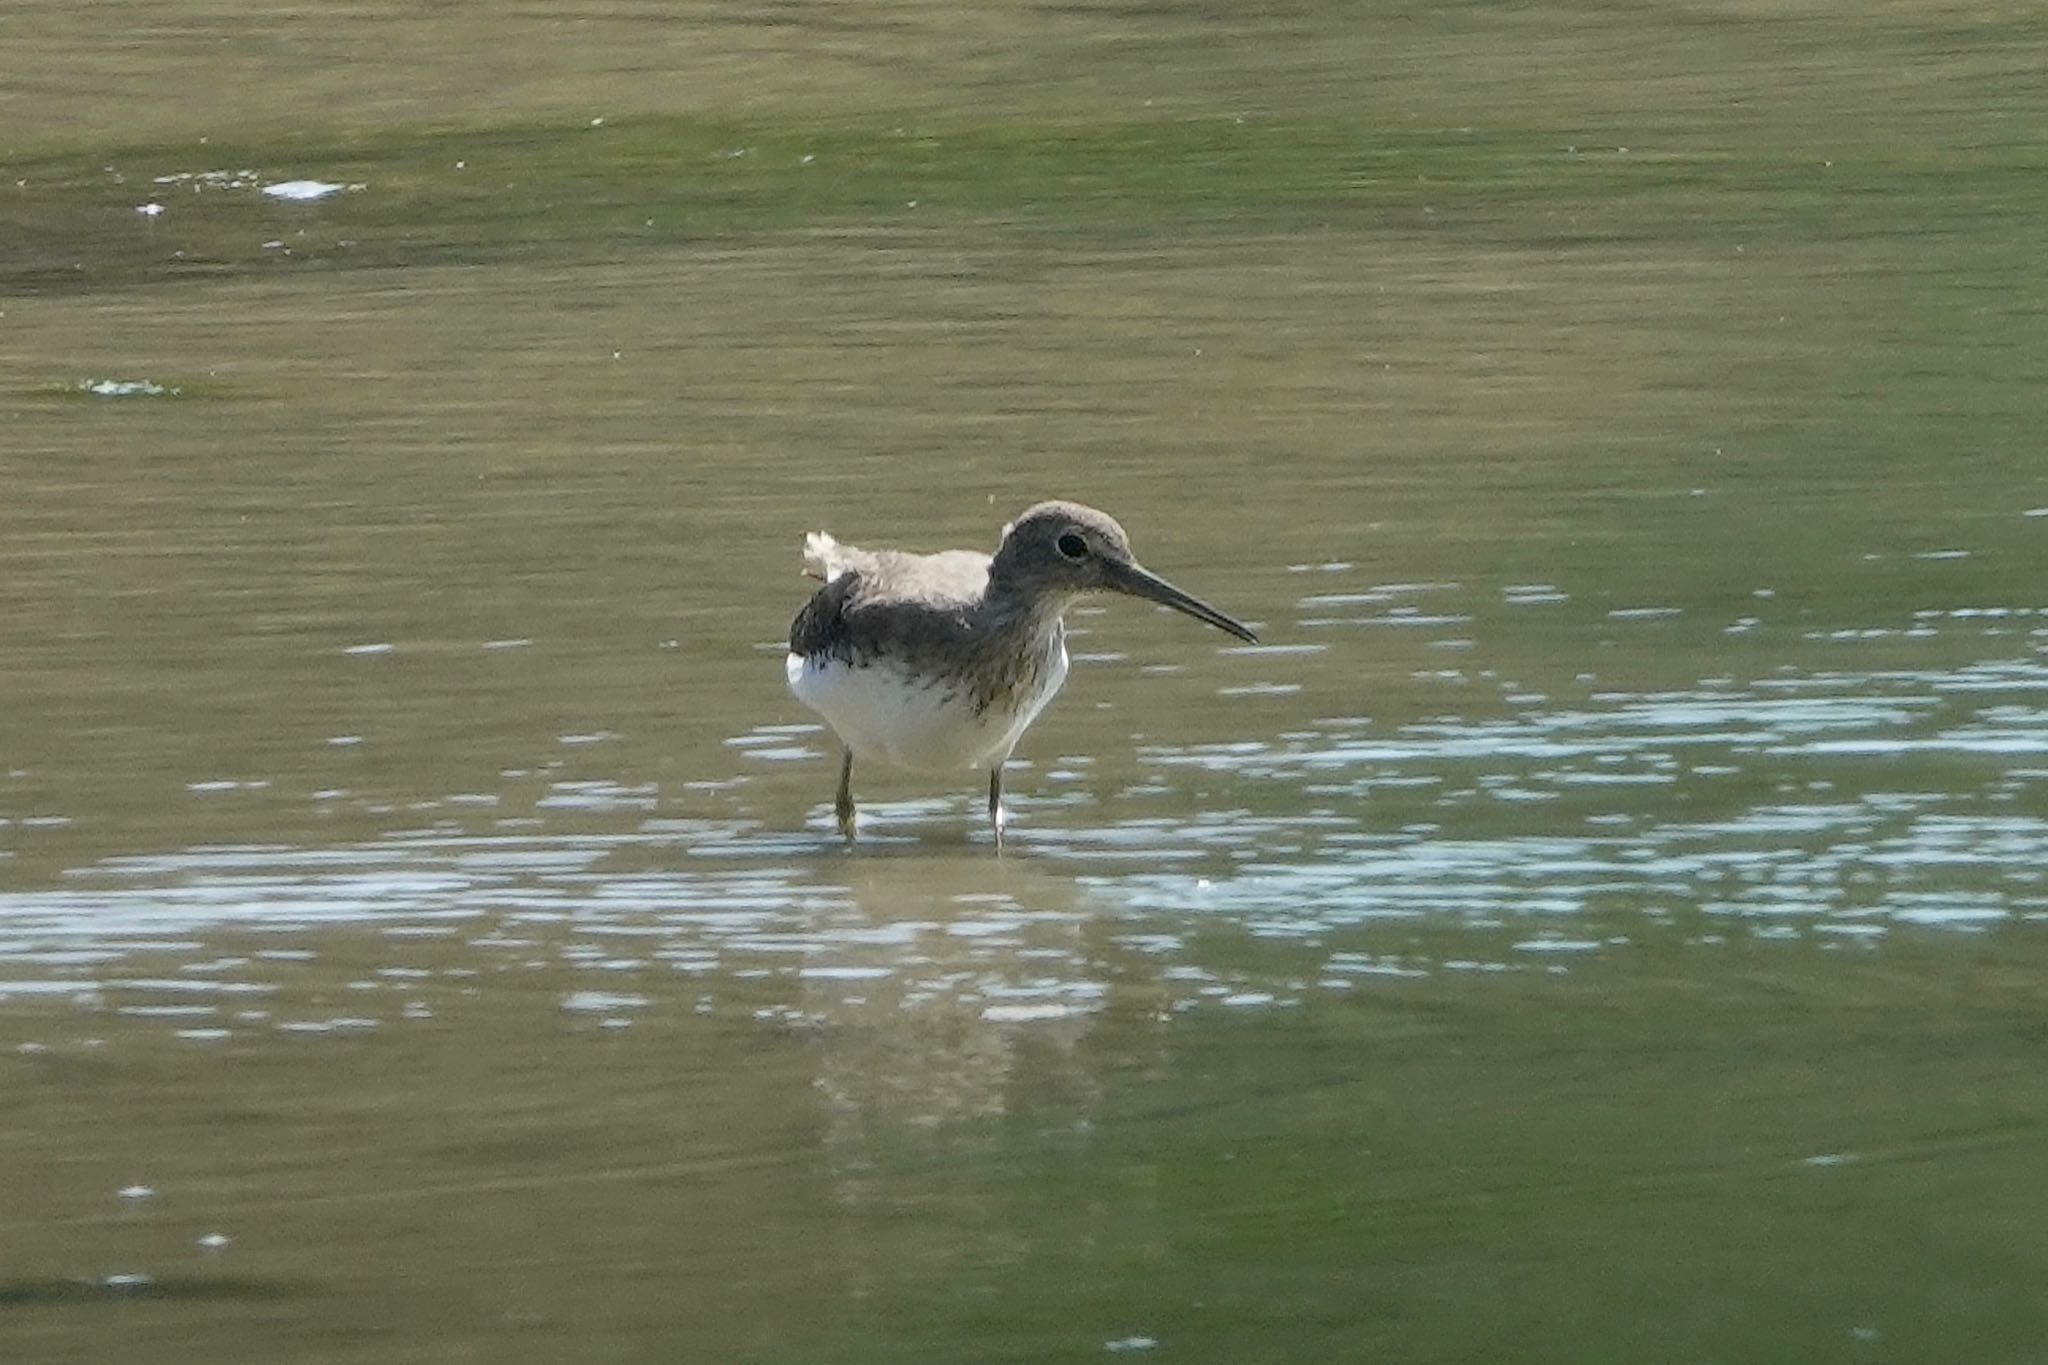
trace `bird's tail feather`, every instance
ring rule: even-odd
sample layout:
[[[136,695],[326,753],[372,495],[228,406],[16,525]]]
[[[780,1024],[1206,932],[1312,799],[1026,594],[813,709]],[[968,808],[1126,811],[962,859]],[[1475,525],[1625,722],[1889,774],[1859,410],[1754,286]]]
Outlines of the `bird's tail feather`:
[[[803,547],[802,572],[808,576],[830,583],[850,566],[846,549],[833,536],[823,531],[813,531],[806,534]]]

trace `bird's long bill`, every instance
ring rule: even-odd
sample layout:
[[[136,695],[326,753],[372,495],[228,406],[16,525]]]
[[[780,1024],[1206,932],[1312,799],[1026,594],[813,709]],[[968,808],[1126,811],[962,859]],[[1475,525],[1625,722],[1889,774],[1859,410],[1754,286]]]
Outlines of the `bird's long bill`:
[[[1256,643],[1257,635],[1244,624],[1137,565],[1119,565],[1110,575],[1111,584],[1116,590],[1166,605],[1222,630],[1246,642]]]

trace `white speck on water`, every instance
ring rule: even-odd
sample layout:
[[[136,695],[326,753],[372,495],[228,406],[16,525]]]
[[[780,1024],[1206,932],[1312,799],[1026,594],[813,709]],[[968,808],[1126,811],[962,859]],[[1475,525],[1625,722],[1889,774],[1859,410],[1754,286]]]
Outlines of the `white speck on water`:
[[[958,938],[981,938],[1006,934],[1016,927],[1014,923],[983,921],[959,921],[945,926],[944,932],[950,936]]]
[[[215,1232],[201,1236],[196,1240],[196,1244],[200,1249],[210,1252],[219,1252],[231,1245],[232,1239],[221,1233]]]
[[[1674,607],[1636,607],[1611,610],[1606,614],[1610,619],[1621,620],[1643,620],[1666,619],[1680,615],[1682,609]]]
[[[165,207],[162,203],[151,202],[136,206],[136,212],[141,216],[152,219],[161,215],[165,211]]]
[[[599,730],[593,732],[573,734],[565,734],[558,737],[558,743],[567,746],[585,746],[598,744],[617,737],[611,730]]]
[[[354,734],[331,736],[327,741],[330,746],[339,747],[347,747],[359,745],[363,742],[363,736]]]
[[[393,653],[394,645],[389,642],[374,642],[347,646],[342,651],[345,655],[356,656],[369,656]]]
[[[1851,1163],[1857,1159],[1856,1153],[1848,1152],[1833,1152],[1818,1154],[1804,1158],[1802,1164],[1812,1167],[1823,1168],[1839,1166]]]
[[[1321,654],[1328,651],[1328,646],[1319,644],[1262,644],[1227,647],[1217,652],[1225,656],[1274,657]],[[1107,656],[1122,659],[1122,655]]]
[[[492,640],[484,642],[483,648],[490,650],[497,650],[529,647],[535,642],[530,638],[512,638]]]
[[[146,1288],[154,1284],[154,1277],[145,1273],[118,1273],[105,1276],[100,1283],[108,1289],[122,1291]]]
[[[330,1020],[298,1020],[282,1022],[276,1025],[277,1031],[296,1036],[325,1036],[347,1032],[363,1032],[373,1030],[376,1026],[377,1020],[360,1017],[338,1017]]]
[[[1884,937],[1888,932],[1887,926],[1879,924],[1822,922],[1813,926],[1816,933],[1851,939],[1875,939]]]
[[[180,390],[163,386],[147,379],[133,380],[93,379],[80,382],[76,387],[79,391],[101,397],[143,397],[176,396]]]
[[[1960,560],[1970,557],[1971,552],[1967,550],[1955,549],[1948,549],[1915,553],[1912,557],[1917,560],[1940,561]]]
[[[176,1030],[176,1036],[187,1041],[200,1042],[217,1042],[231,1037],[231,1031],[224,1028],[190,1028]]]
[[[1136,1335],[1112,1340],[1104,1342],[1104,1349],[1112,1353],[1121,1353],[1153,1350],[1158,1344],[1157,1339],[1149,1336]]]
[[[1603,946],[1599,941],[1555,938],[1525,940],[1511,945],[1515,951],[1537,953],[1584,953],[1597,951]]]
[[[602,780],[551,783],[547,794],[535,802],[539,807],[549,809],[610,810],[653,810],[658,795],[653,784],[625,786]],[[544,856],[545,863],[554,861],[561,855]]]
[[[613,1011],[643,1008],[649,1004],[647,996],[596,991],[577,991],[569,994],[562,999],[561,1007],[564,1011],[574,1013],[605,1013]]]
[[[2026,509],[2021,515],[2027,518],[2048,518],[2048,506]]]
[[[1083,1013],[1079,1006],[1061,1003],[1035,1003],[1031,1004],[992,1004],[982,1009],[981,1018],[989,1022],[1008,1023],[1019,1023],[1067,1018]]]
[[[2002,903],[1946,903],[1946,898],[1940,896],[1914,897],[1895,895],[1892,900],[1905,903],[1891,912],[1891,918],[1899,922],[1934,928],[1973,932],[2010,917],[2011,911]]]
[[[1425,977],[1429,974],[1426,970],[1401,965],[1396,962],[1385,960],[1375,960],[1352,954],[1337,954],[1326,964],[1325,971],[1402,978],[1416,978]]]
[[[786,745],[769,748],[748,749],[746,756],[751,759],[768,762],[790,762],[805,761],[821,756],[821,751],[801,746],[791,746]]]
[[[123,1188],[118,1191],[118,1197],[124,1200],[135,1202],[145,1201],[154,1197],[156,1192],[153,1187],[141,1184],[134,1184]]]
[[[320,200],[341,192],[349,187],[340,183],[308,179],[298,179],[280,182],[264,186],[261,191],[266,197],[292,202],[310,202]]]

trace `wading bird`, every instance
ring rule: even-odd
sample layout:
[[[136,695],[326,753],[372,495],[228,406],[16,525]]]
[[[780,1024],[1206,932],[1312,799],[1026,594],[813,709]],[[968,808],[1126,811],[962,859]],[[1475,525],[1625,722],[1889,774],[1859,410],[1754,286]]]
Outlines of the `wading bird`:
[[[998,849],[1003,841],[1002,769],[1019,739],[1064,682],[1069,667],[1062,613],[1076,598],[1111,591],[1165,604],[1249,642],[1257,641],[1252,629],[1150,572],[1136,561],[1123,528],[1107,514],[1075,502],[1037,503],[1006,528],[994,556],[966,549],[927,554],[857,549],[818,531],[805,537],[805,571],[825,581],[792,622],[786,669],[789,685],[799,700],[823,716],[845,747],[834,811],[843,836],[853,839],[855,812],[850,780],[855,756],[921,771],[988,771],[988,814]]]

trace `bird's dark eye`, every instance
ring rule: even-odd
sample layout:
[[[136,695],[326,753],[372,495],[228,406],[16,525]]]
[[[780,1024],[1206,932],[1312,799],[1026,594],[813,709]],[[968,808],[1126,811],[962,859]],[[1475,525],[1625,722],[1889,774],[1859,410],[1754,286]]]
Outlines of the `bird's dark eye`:
[[[1085,557],[1087,553],[1086,543],[1080,535],[1071,532],[1061,535],[1056,542],[1056,547],[1061,554],[1071,560],[1079,560]]]

